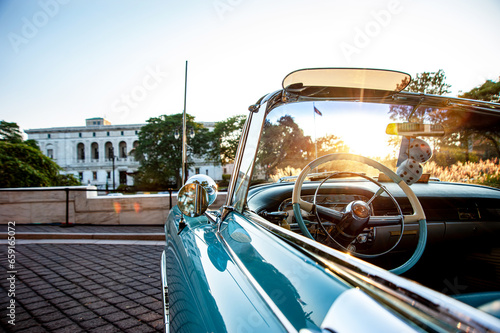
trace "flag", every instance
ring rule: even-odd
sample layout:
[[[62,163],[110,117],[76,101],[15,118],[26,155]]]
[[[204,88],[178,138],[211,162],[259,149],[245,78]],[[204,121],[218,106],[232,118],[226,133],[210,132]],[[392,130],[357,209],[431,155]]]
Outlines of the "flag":
[[[313,105],[314,111],[314,112],[320,116],[322,116],[322,113],[317,109],[315,105]]]

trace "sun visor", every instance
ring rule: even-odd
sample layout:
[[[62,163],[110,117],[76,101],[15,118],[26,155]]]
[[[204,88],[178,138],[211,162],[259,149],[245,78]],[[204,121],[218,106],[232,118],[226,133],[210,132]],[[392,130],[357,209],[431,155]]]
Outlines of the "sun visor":
[[[373,69],[335,68],[319,68],[315,69],[304,69],[292,72],[285,77],[282,84],[283,88],[288,92],[304,96],[333,97],[352,97],[357,95],[362,96],[366,95],[365,91],[374,91],[385,92],[382,94],[395,93],[401,91],[408,85],[411,80],[411,75],[402,72],[385,70]]]

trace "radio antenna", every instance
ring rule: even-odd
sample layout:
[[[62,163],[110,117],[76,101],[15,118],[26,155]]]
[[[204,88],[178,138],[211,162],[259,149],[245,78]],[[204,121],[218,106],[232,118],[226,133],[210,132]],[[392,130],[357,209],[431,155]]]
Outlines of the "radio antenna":
[[[186,184],[187,178],[187,147],[186,124],[186,106],[187,84],[187,78],[188,62],[186,59],[185,70],[185,80],[184,103],[183,117],[182,134],[182,185]]]

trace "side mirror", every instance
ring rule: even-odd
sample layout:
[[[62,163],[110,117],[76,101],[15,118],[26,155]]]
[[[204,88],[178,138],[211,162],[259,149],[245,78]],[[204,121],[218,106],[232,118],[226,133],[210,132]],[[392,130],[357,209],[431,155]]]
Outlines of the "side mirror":
[[[178,194],[178,200],[177,204],[182,213],[187,216],[192,217],[197,217],[202,215],[207,209],[209,205],[209,198],[207,192],[201,185],[195,183],[191,183],[183,186],[180,190]]]
[[[182,213],[190,217],[194,217],[201,216],[216,199],[217,195],[217,186],[215,182],[211,177],[204,175],[196,175],[189,178],[184,186],[180,190],[178,194],[178,206]]]
[[[212,204],[216,200],[218,191],[217,185],[214,180],[210,177],[206,175],[201,174],[197,174],[189,178],[186,182],[186,184],[190,184],[192,183],[200,185],[203,187],[208,195],[208,206]]]

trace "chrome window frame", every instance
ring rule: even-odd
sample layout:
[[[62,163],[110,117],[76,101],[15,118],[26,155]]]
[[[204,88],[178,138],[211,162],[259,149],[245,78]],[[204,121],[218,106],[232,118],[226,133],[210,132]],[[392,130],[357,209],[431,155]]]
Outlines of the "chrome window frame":
[[[266,116],[277,104],[271,102],[277,97],[281,97],[283,91],[280,90],[267,95],[258,103],[250,108],[250,112],[244,127],[238,148],[235,160],[235,165],[228,189],[226,201],[226,207],[241,213],[245,209],[248,190],[253,173],[257,151],[258,151],[260,139]]]

